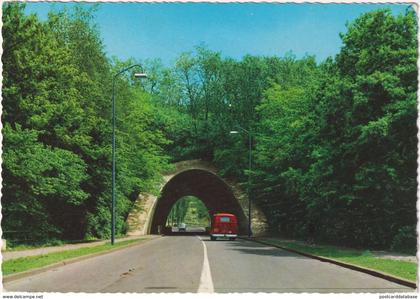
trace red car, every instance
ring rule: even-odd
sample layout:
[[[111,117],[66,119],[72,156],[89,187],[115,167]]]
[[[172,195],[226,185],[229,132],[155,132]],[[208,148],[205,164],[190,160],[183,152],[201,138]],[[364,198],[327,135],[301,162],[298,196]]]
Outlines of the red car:
[[[219,213],[215,214],[214,213],[211,223],[210,236],[211,240],[215,240],[219,237],[230,238],[228,239],[233,240],[237,237],[238,231],[238,225],[236,216],[232,214],[224,213]]]

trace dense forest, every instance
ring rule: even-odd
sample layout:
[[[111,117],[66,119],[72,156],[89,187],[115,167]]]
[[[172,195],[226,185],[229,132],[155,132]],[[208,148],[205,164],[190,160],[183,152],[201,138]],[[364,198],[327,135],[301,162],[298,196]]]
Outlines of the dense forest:
[[[149,75],[149,81],[138,82],[128,73],[118,78],[117,85],[117,233],[124,234],[126,217],[139,192],[154,192],[162,171],[169,168],[171,162],[197,158],[213,161],[225,177],[233,177],[250,189],[252,198],[266,212],[272,232],[283,236],[362,247],[413,250],[416,246],[417,70],[417,26],[415,13],[409,8],[405,14],[394,15],[387,9],[365,13],[348,25],[346,32],[341,34],[342,46],[338,54],[320,63],[312,55],[297,59],[292,53],[269,57],[247,55],[239,60],[225,57],[201,44],[189,53],[181,53],[173,66],[165,66],[159,61],[123,61],[107,57],[94,17],[95,8],[88,10],[78,7],[72,10],[50,13],[47,21],[42,21],[35,15],[25,15],[23,4],[7,3],[3,5],[3,151],[2,228],[4,234],[26,242],[45,242],[49,240],[105,238],[110,235],[111,171],[111,100],[112,76],[125,66],[141,62]],[[247,186],[248,138],[246,134],[230,135],[230,130],[241,127],[251,132],[254,164],[250,186]]]

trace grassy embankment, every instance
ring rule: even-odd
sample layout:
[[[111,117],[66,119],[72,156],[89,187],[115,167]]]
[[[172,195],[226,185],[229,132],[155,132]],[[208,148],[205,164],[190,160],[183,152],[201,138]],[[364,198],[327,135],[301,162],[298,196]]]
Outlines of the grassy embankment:
[[[113,245],[109,243],[95,246],[63,251],[59,252],[55,252],[47,254],[38,255],[19,258],[3,261],[2,266],[3,275],[7,275],[42,267],[63,261],[69,259],[100,252],[105,251],[110,251],[126,246],[130,245],[134,243],[143,241],[147,239],[139,239],[129,240],[118,242]]]
[[[295,242],[286,241],[272,238],[264,238],[260,240],[276,245],[302,252],[314,255],[328,258],[359,266],[370,269],[375,270],[398,277],[415,282],[417,273],[417,264],[413,262],[384,258],[380,258],[373,255],[370,251],[366,251],[349,249],[334,246],[322,245],[308,245]]]

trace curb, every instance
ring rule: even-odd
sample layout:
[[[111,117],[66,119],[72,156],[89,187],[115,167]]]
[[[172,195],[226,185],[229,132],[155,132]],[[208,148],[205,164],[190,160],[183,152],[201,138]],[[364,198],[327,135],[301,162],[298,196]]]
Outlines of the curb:
[[[388,274],[379,271],[366,268],[328,258],[319,256],[317,256],[299,251],[278,245],[273,244],[265,241],[244,237],[237,237],[239,238],[250,241],[279,248],[283,250],[298,254],[304,256],[314,259],[316,259],[324,262],[328,262],[342,267],[361,272],[369,274],[373,276],[377,277],[396,283],[416,289],[417,287],[416,283],[411,281]]]
[[[125,249],[136,246],[141,245],[149,241],[155,240],[160,237],[155,237],[153,238],[141,239],[137,242],[123,246],[117,248],[86,255],[84,255],[77,257],[65,260],[52,264],[43,267],[12,274],[7,275],[3,275],[3,283],[14,281],[23,278],[44,272],[50,270],[69,264],[75,263],[87,259],[115,252],[120,250]]]

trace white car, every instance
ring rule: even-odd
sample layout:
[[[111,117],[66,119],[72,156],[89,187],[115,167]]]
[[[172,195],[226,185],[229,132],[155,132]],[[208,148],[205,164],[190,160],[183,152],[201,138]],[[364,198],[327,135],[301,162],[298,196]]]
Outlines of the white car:
[[[185,223],[180,223],[182,224],[179,224],[178,228],[180,229],[177,231],[182,232],[186,232],[186,224]]]

